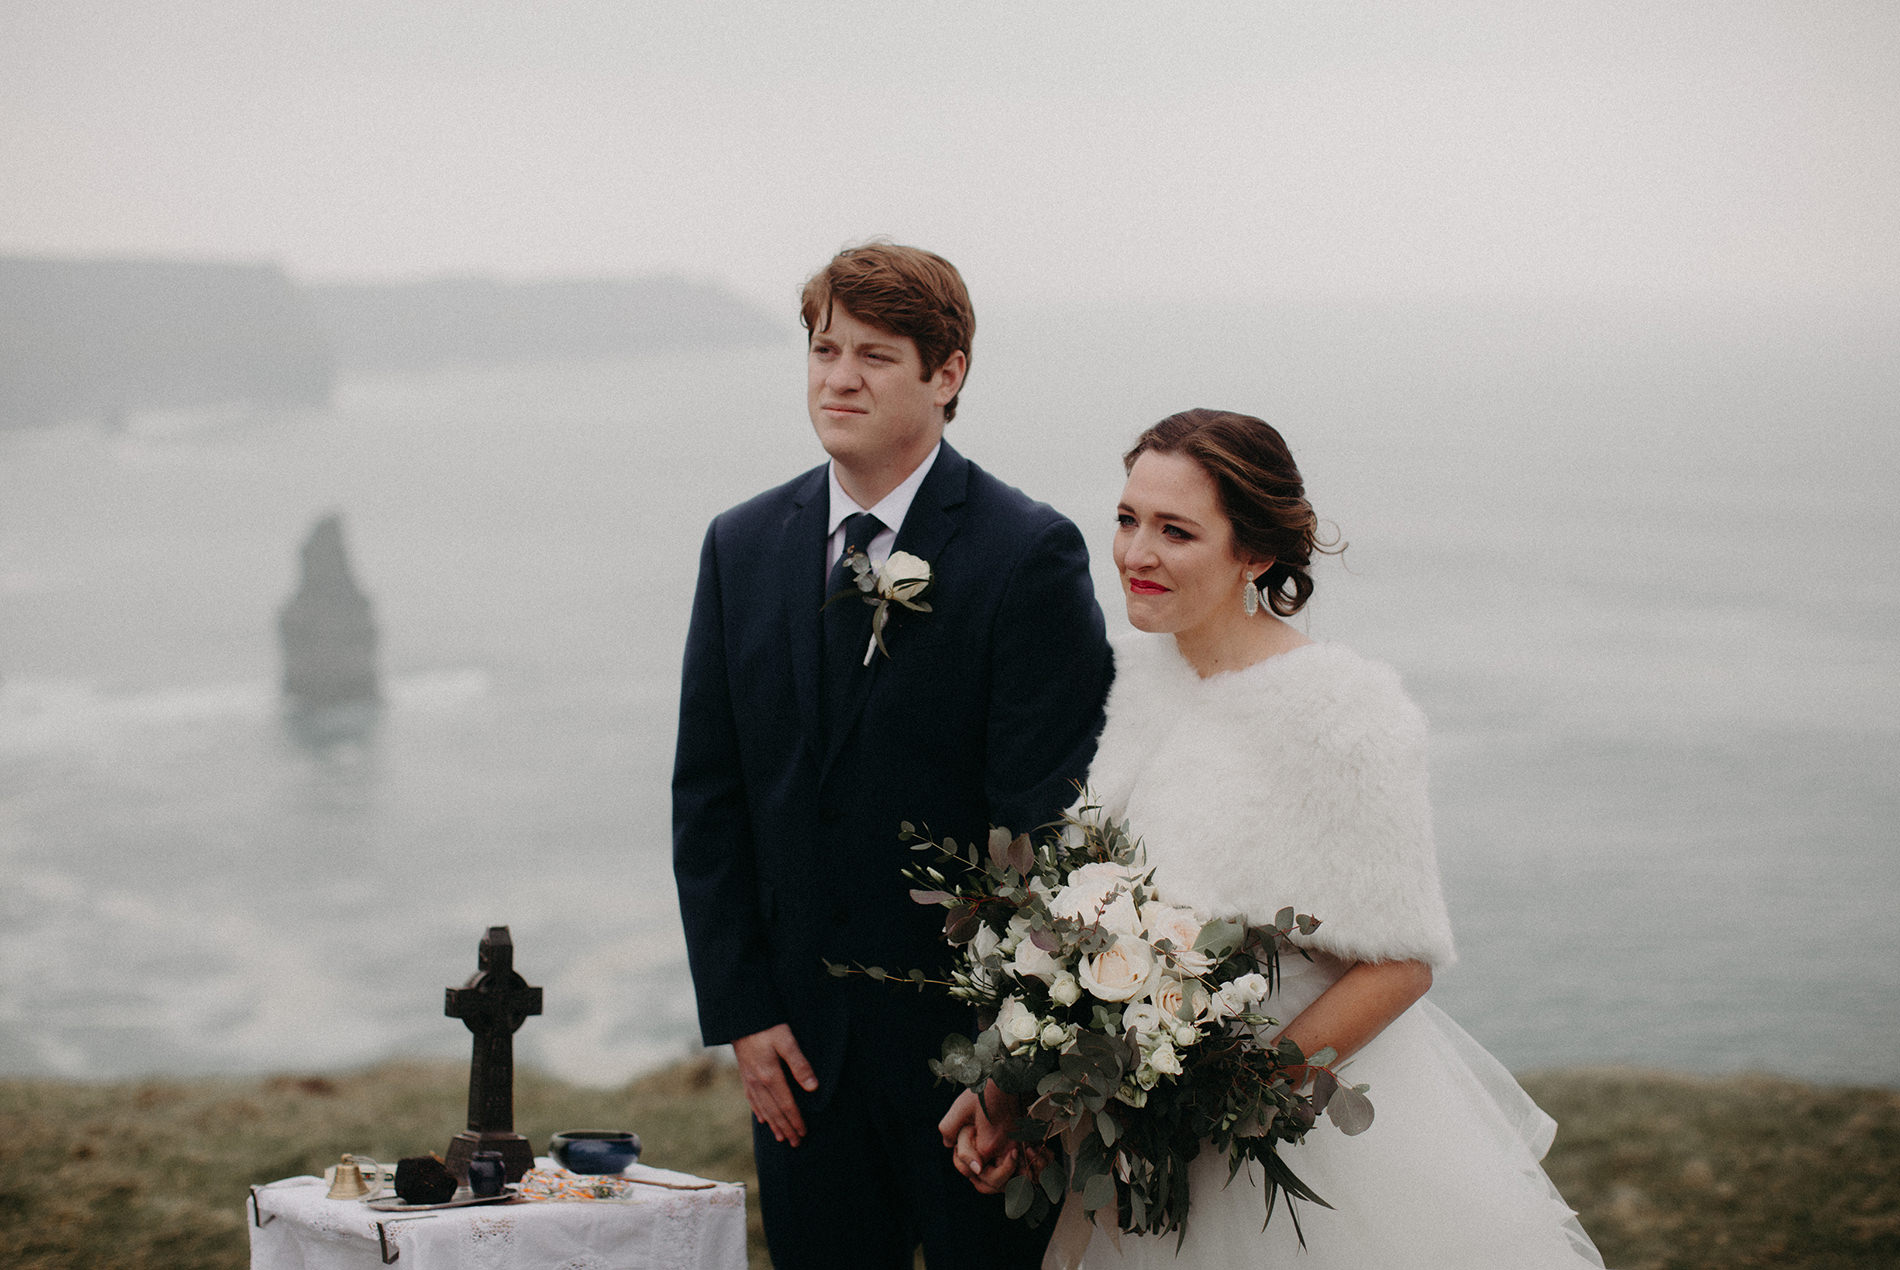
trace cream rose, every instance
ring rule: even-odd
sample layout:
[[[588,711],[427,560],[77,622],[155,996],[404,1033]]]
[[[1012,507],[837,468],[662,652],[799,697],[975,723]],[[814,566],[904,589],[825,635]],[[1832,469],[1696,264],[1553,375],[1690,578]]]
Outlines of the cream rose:
[[[1091,862],[1072,871],[1067,883],[1049,903],[1052,916],[1078,919],[1084,922],[1094,922],[1116,891],[1125,893],[1131,889],[1135,874],[1124,866],[1110,862]]]
[[[1050,986],[1050,998],[1061,1006],[1072,1006],[1079,1000],[1082,994],[1081,985],[1075,976],[1066,971],[1059,971]]]
[[[1078,969],[1078,978],[1082,986],[1101,1001],[1124,1002],[1140,996],[1148,989],[1155,967],[1154,951],[1144,942],[1134,939],[1120,938],[1106,950],[1083,960]]]
[[[1036,978],[1046,983],[1053,983],[1061,970],[1054,956],[1037,945],[1032,939],[1025,937],[1015,948],[1011,969],[1016,975]]]
[[[1191,909],[1151,901],[1140,909],[1140,919],[1145,933],[1150,940],[1156,942],[1167,939],[1173,948],[1165,955],[1186,974],[1202,974],[1211,966],[1211,959],[1205,954],[1194,950],[1205,923],[1202,917]]]
[[[1179,980],[1163,976],[1157,980],[1152,993],[1152,1001],[1159,1011],[1168,1018],[1171,1023],[1182,1016],[1186,998],[1182,984]]]

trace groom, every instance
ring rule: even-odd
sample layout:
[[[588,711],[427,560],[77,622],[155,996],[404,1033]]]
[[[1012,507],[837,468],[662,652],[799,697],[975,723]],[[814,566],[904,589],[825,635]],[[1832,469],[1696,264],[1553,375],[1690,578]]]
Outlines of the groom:
[[[932,1270],[1036,1266],[1047,1233],[1023,1227],[955,1171],[936,1127],[955,1090],[935,1083],[926,1066],[950,1031],[972,1031],[971,1014],[940,991],[827,975],[825,961],[938,972],[948,964],[940,909],[913,903],[900,870],[921,858],[898,841],[901,823],[978,844],[992,823],[1032,831],[1066,807],[1092,756],[1111,664],[1080,533],[1068,519],[993,478],[941,440],[968,369],[974,318],[960,274],[943,258],[915,248],[876,243],[842,252],[805,284],[800,314],[808,335],[807,411],[830,462],[715,517],[705,538],[685,654],[673,795],[675,872],[704,1042],[732,1044],[752,1111],[766,1237],[777,1270],[860,1266],[907,1270],[920,1242]],[[844,556],[860,551],[879,563],[898,550],[929,567],[928,612],[890,603],[880,647]]]

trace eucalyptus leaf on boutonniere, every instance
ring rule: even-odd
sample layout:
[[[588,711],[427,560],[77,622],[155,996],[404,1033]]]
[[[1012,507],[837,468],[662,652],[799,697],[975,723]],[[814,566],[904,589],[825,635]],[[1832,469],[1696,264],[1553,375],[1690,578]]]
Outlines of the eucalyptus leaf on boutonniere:
[[[931,612],[931,606],[922,599],[934,583],[934,574],[928,562],[908,552],[893,552],[882,565],[873,565],[866,554],[854,551],[845,557],[845,563],[852,572],[857,593],[865,603],[874,606],[871,639],[867,643],[863,664],[868,667],[875,652],[881,651],[889,658],[890,652],[884,641],[884,632],[895,604],[915,612]],[[827,604],[852,593],[846,590],[828,600]]]

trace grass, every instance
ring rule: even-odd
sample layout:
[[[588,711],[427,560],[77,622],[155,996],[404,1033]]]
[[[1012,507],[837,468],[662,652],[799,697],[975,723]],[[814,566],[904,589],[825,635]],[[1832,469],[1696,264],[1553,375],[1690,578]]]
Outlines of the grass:
[[[1688,1270],[1765,1267],[1817,1270],[1900,1266],[1900,1090],[1815,1087],[1767,1076],[1712,1079],[1618,1070],[1529,1075],[1522,1083],[1561,1126],[1546,1169],[1616,1270]]]
[[[0,1263],[17,1270],[104,1264],[129,1270],[236,1269],[248,1265],[247,1186],[288,1176],[321,1173],[347,1150],[392,1165],[401,1157],[443,1151],[466,1119],[466,1066],[392,1063],[353,1073],[244,1080],[144,1081],[117,1085],[0,1079]],[[756,1187],[743,1096],[731,1065],[699,1060],[674,1066],[614,1091],[569,1086],[529,1070],[516,1073],[516,1127],[542,1154],[553,1133],[575,1128],[634,1128],[641,1134],[647,1162]],[[756,1204],[748,1214],[757,1267],[768,1265],[758,1239]]]
[[[392,1064],[345,1074],[107,1084],[0,1079],[0,1259],[20,1270],[88,1265],[179,1270],[247,1265],[247,1185],[321,1170],[349,1150],[392,1164],[398,1157],[443,1150],[465,1116],[465,1069],[451,1065]],[[1766,1265],[1811,1270],[1900,1265],[1900,1091],[1824,1088],[1757,1076],[1720,1080],[1617,1070],[1538,1073],[1524,1083],[1563,1126],[1547,1163],[1554,1179],[1617,1270],[1731,1270]],[[613,1090],[580,1089],[527,1070],[517,1074],[516,1127],[542,1151],[553,1132],[580,1127],[634,1128],[650,1163],[755,1186],[743,1097],[731,1065],[694,1059]],[[752,1266],[766,1267],[752,1205]]]

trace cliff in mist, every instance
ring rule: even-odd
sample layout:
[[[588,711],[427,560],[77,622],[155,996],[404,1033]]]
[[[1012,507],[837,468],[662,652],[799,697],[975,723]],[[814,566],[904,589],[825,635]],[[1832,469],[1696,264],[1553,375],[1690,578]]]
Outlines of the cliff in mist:
[[[249,406],[267,409],[326,404],[338,374],[412,372],[446,366],[625,357],[667,348],[742,345],[775,339],[782,329],[746,302],[713,285],[673,277],[556,279],[512,282],[480,277],[346,284],[301,284],[273,265],[137,260],[0,257],[0,428],[91,418],[112,423],[144,411]]]
[[[112,421],[136,411],[243,404],[275,407],[325,404],[334,378],[334,359],[312,305],[283,271],[273,265],[121,259],[57,259],[0,257],[0,426],[26,426],[84,417]]]
[[[344,369],[379,371],[423,370],[441,366],[624,356],[668,347],[738,345],[761,342],[779,335],[779,328],[750,305],[715,286],[667,276],[644,278],[580,278],[516,281],[470,276],[392,283],[311,285],[308,290]]]

